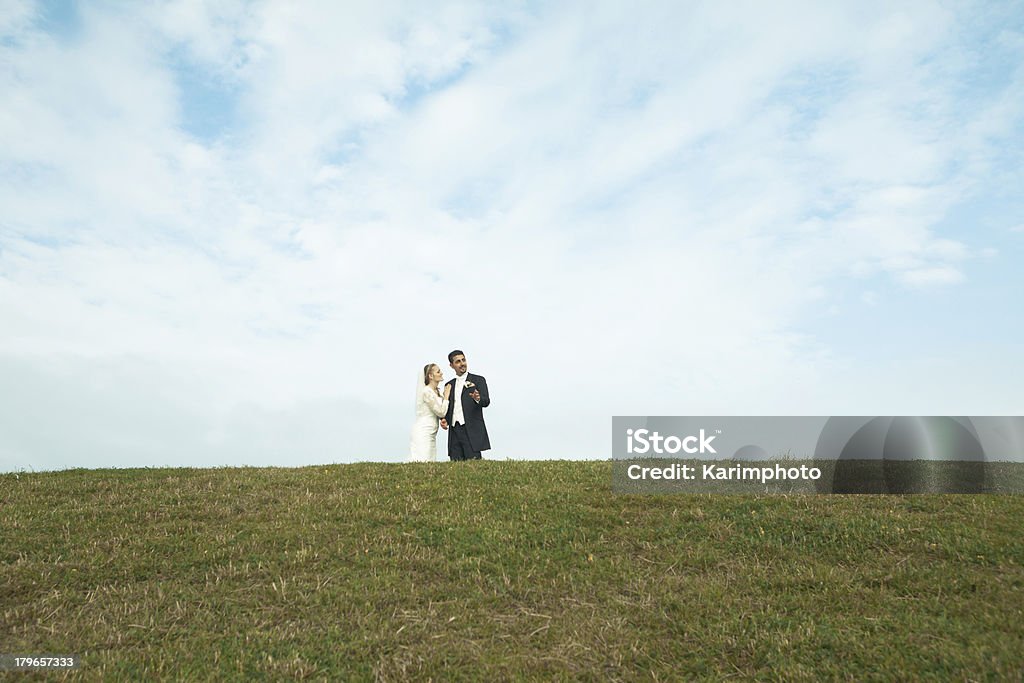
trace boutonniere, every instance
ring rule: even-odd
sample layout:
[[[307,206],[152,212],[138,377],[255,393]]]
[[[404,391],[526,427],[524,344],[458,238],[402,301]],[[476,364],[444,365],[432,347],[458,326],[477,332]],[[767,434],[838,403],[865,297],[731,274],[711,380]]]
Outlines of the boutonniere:
[[[464,389],[472,393],[475,389],[475,384],[472,382],[467,380],[467,381],[464,386]]]

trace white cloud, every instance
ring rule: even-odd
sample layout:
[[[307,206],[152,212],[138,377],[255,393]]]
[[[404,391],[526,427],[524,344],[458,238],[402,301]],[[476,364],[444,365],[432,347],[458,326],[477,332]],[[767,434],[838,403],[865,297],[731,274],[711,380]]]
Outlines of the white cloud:
[[[871,413],[873,392],[859,385],[834,394],[829,377],[857,377],[807,328],[806,311],[829,306],[829,289],[839,281],[883,275],[914,290],[966,282],[967,263],[983,248],[968,231],[939,235],[935,226],[986,179],[992,154],[1021,120],[1021,104],[998,91],[963,114],[956,87],[969,62],[957,15],[937,4],[772,6],[661,5],[640,16],[614,5],[492,12],[472,5],[225,3],[182,2],[149,7],[127,16],[114,9],[83,9],[80,38],[64,42],[18,23],[21,40],[3,45],[5,106],[0,114],[0,314],[14,332],[0,338],[1,369],[40,398],[25,404],[5,395],[18,436],[0,440],[0,469],[23,463],[127,463],[139,452],[150,460],[247,462],[289,451],[281,462],[404,456],[411,410],[405,395],[414,369],[460,345],[493,385],[495,401],[488,415],[498,455],[604,457],[611,414],[831,412],[844,406]],[[225,131],[205,138],[185,130],[179,57],[238,100]],[[37,435],[51,391],[66,396],[55,415],[65,439]],[[877,281],[863,301],[882,301],[887,281]]]
[[[16,35],[25,30],[37,16],[36,8],[32,0],[11,0],[0,6],[0,36]]]
[[[900,275],[900,279],[907,284],[916,287],[923,287],[935,285],[944,285],[962,282],[964,277],[961,271],[951,267],[925,267],[921,268],[904,270]]]

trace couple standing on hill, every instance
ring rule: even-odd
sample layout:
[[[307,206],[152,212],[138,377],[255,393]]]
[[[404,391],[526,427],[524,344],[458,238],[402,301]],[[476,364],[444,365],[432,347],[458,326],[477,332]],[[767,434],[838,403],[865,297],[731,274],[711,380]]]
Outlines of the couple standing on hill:
[[[451,460],[468,460],[481,459],[481,452],[491,449],[482,410],[491,403],[485,377],[467,372],[468,366],[465,355],[462,350],[454,350],[448,354],[449,363],[457,376],[445,384],[443,395],[439,388],[444,376],[438,364],[429,364],[424,367],[418,382],[416,400],[416,416],[411,435],[409,461],[436,461],[436,437],[439,426],[448,431],[448,453]],[[454,395],[458,400],[451,400]]]

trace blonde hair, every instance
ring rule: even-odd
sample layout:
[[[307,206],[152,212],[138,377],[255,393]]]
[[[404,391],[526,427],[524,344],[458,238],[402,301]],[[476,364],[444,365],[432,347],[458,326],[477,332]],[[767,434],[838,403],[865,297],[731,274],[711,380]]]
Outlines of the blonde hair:
[[[424,366],[423,371],[423,385],[428,386],[430,382],[430,374],[434,368],[440,368],[437,364],[432,363]],[[434,390],[440,395],[441,393],[439,387]]]

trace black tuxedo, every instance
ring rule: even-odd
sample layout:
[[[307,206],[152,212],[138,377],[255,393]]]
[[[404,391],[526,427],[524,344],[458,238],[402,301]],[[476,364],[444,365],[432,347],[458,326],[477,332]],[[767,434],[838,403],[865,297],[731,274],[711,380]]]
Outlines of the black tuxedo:
[[[479,404],[470,396],[471,390],[464,390],[461,396],[454,396],[456,379],[450,380],[447,384],[453,386],[445,418],[449,424],[448,435],[449,458],[456,460],[480,458],[480,452],[491,448],[482,410],[490,404],[489,393],[485,378],[468,372],[466,378],[480,394]],[[466,426],[458,428],[462,435],[456,433],[456,427],[453,422],[455,401],[460,399]],[[468,443],[459,440],[468,437]]]

